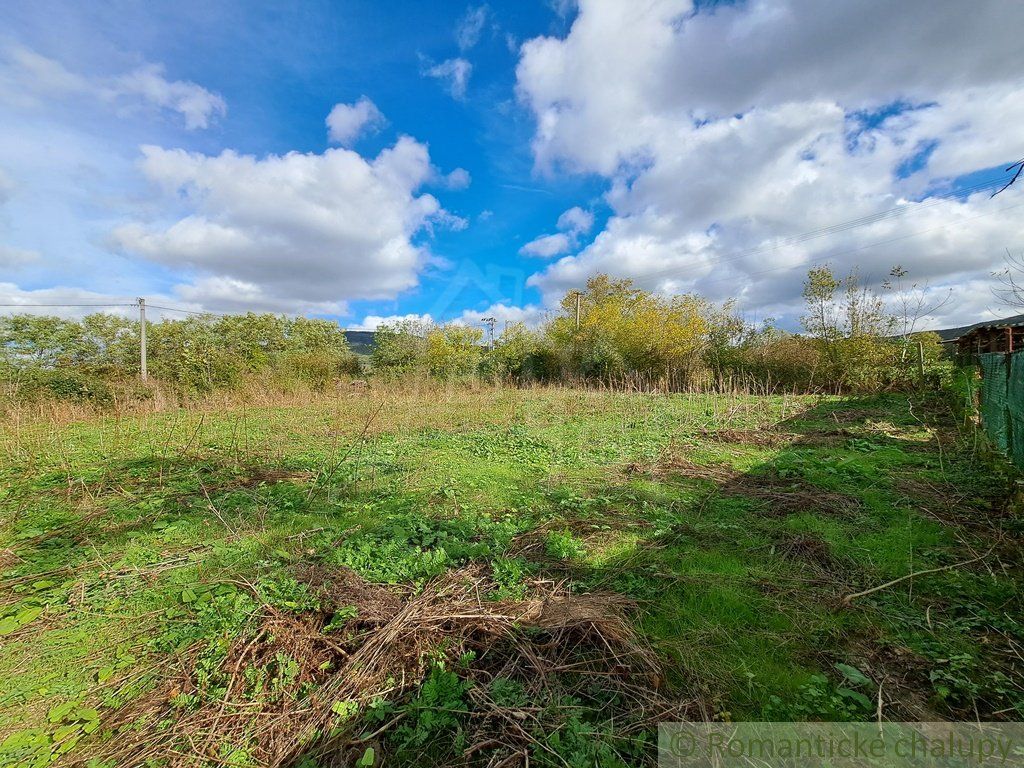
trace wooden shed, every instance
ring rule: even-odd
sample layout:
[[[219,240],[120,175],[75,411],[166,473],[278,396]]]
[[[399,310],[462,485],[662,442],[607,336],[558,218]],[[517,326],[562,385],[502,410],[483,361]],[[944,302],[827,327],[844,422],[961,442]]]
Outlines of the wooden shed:
[[[1024,314],[1001,319],[977,323],[972,325],[938,331],[944,345],[956,350],[957,355],[964,357],[981,353],[998,352],[1010,352],[1024,350]]]

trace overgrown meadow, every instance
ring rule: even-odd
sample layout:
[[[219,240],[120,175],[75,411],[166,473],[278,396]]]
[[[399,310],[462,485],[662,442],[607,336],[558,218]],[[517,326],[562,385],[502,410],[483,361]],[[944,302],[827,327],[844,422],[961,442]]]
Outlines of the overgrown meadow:
[[[12,765],[485,765],[620,766],[652,763],[659,719],[896,720],[1024,718],[1021,535],[1012,475],[945,396],[892,394],[859,397],[666,395],[560,389],[374,388],[279,406],[186,409],[64,422],[31,418],[3,423],[0,468],[0,763]]]

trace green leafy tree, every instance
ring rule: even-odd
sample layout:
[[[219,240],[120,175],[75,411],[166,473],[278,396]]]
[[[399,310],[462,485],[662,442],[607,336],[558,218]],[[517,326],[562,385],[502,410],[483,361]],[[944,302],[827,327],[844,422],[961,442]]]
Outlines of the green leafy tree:
[[[380,325],[374,332],[374,346],[370,356],[373,369],[386,375],[397,375],[421,367],[425,363],[427,327],[420,323],[405,321],[397,323]]]
[[[801,318],[801,322],[808,334],[824,343],[832,342],[840,337],[840,314],[835,295],[842,285],[829,266],[821,266],[810,269],[803,288],[803,296],[808,312]]]
[[[524,381],[530,379],[544,379],[543,365],[540,358],[542,347],[542,340],[538,335],[530,330],[522,323],[516,323],[507,327],[495,344],[494,349],[486,353],[482,364],[486,376],[491,379]]]
[[[476,373],[484,350],[481,344],[483,334],[482,329],[453,324],[431,329],[427,334],[425,358],[428,370],[433,377],[443,380],[468,379]]]
[[[82,327],[79,323],[50,316],[19,314],[0,318],[0,344],[5,362],[15,367],[29,366],[56,367],[86,364],[94,361],[97,353],[95,346],[86,336]]]

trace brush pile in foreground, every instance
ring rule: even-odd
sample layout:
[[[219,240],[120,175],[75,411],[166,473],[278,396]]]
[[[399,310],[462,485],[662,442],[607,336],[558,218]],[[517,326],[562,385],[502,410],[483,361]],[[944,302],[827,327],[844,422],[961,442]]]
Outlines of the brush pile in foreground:
[[[447,666],[463,665],[457,684],[472,705],[462,757],[483,765],[515,762],[533,746],[555,712],[542,706],[556,694],[583,694],[595,684],[628,701],[636,733],[680,713],[657,691],[661,677],[655,657],[639,641],[626,618],[629,602],[614,594],[572,594],[562,585],[539,581],[528,600],[495,601],[485,598],[495,585],[483,567],[473,566],[450,572],[416,592],[367,583],[351,571],[308,568],[298,574],[320,597],[322,610],[296,614],[265,607],[249,631],[233,640],[215,670],[202,662],[204,647],[193,648],[167,682],[116,715],[110,735],[79,761],[98,758],[109,765],[200,765],[238,761],[269,766],[291,765],[308,756],[320,765],[348,765],[411,714],[407,708],[373,731],[363,717],[368,707],[395,700]],[[525,694],[519,707],[494,699],[492,683],[498,679],[521,687]]]

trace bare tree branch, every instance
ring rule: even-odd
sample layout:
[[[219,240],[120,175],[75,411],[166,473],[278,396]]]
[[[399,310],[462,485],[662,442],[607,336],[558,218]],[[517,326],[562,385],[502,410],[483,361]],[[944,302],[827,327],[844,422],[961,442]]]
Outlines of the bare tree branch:
[[[883,287],[893,291],[898,310],[896,316],[896,320],[901,329],[901,335],[904,339],[914,333],[919,322],[923,319],[933,314],[947,304],[952,298],[953,289],[949,288],[945,294],[934,298],[930,296],[931,287],[928,281],[921,283],[913,282],[908,285],[904,279],[910,273],[898,263],[889,271],[890,278],[882,283]]]
[[[1008,250],[1004,259],[1006,266],[1002,271],[993,273],[993,277],[1000,283],[1002,287],[995,287],[991,289],[994,296],[1005,305],[1017,308],[1024,307],[1024,253],[1015,255]]]

